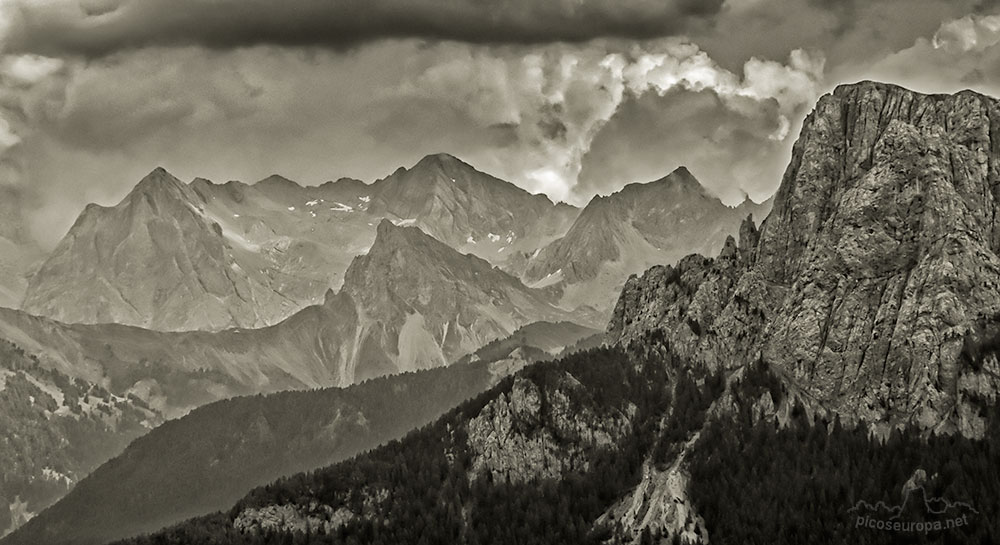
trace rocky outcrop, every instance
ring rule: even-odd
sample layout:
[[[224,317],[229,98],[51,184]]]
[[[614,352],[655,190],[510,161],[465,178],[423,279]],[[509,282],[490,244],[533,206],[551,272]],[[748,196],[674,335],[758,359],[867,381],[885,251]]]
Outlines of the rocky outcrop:
[[[652,535],[664,537],[678,535],[688,544],[709,543],[709,537],[704,520],[695,510],[688,493],[690,476],[682,463],[691,447],[686,447],[680,454],[677,461],[666,470],[660,470],[652,463],[644,463],[641,481],[636,487],[616,503],[596,521],[596,525],[604,525],[615,528],[615,535],[627,542],[639,543],[643,532],[647,531]]]
[[[867,82],[842,86],[822,98],[805,121],[771,212],[758,233],[742,229],[740,255],[733,267],[722,257],[712,260],[691,256],[672,269],[655,269],[627,283],[609,328],[618,338],[627,339],[648,328],[664,328],[677,347],[708,365],[739,366],[760,353],[808,398],[851,419],[894,424],[915,421],[924,426],[976,434],[975,410],[969,410],[969,383],[993,393],[1000,387],[1000,375],[992,364],[973,369],[962,354],[967,339],[1000,314],[1000,203],[1000,105],[996,100],[968,91],[952,95],[924,95],[891,85]]]
[[[647,330],[662,329],[667,333],[672,349],[679,354],[712,367],[732,365],[733,358],[743,358],[752,352],[763,321],[760,308],[771,294],[748,273],[754,250],[750,244],[754,238],[753,220],[747,217],[741,235],[742,246],[737,246],[731,236],[726,242],[720,255],[713,259],[697,255],[687,256],[674,266],[655,266],[640,276],[633,275],[628,279],[616,305],[609,326],[609,336],[623,343],[639,338]]]
[[[473,455],[472,478],[491,476],[494,482],[524,483],[536,478],[558,478],[569,471],[584,472],[588,467],[587,448],[614,448],[630,430],[629,426],[633,411],[614,411],[600,414],[572,400],[585,388],[570,374],[562,373],[557,380],[543,388],[522,374],[516,375],[509,393],[502,393],[483,408],[480,414],[467,423],[468,443]]]
[[[248,508],[239,513],[233,523],[234,528],[243,532],[265,533],[274,532],[301,533],[311,532],[324,533],[330,533],[339,529],[356,517],[349,509],[342,507],[336,510],[326,505],[313,504],[310,510],[303,510],[293,505],[271,505],[258,508]]]

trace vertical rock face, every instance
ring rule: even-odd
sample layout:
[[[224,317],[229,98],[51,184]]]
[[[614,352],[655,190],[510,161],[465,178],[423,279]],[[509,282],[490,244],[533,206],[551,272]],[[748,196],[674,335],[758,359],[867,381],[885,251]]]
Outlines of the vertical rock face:
[[[613,448],[628,432],[634,406],[628,406],[625,410],[600,413],[573,399],[587,395],[586,388],[570,374],[564,373],[545,389],[521,374],[515,377],[509,394],[503,393],[484,407],[480,414],[467,422],[468,442],[473,455],[472,474],[476,478],[489,474],[495,482],[529,483],[534,479],[556,479],[571,471],[583,472],[588,468],[589,460],[584,447]]]
[[[735,265],[731,259],[692,260],[667,274],[656,269],[628,282],[610,325],[613,334],[626,338],[645,328],[662,327],[675,339],[689,341],[684,350],[710,365],[738,365],[760,353],[819,404],[865,420],[896,422],[915,420],[924,426],[955,425],[965,433],[975,433],[976,419],[966,400],[971,396],[994,395],[998,386],[997,369],[972,369],[962,351],[982,328],[992,325],[1000,311],[1000,221],[997,217],[1000,188],[1000,108],[996,100],[968,91],[952,95],[924,95],[891,85],[867,82],[839,87],[821,100],[805,122],[770,215],[759,230],[741,229],[741,249]],[[695,321],[697,332],[681,325]]]

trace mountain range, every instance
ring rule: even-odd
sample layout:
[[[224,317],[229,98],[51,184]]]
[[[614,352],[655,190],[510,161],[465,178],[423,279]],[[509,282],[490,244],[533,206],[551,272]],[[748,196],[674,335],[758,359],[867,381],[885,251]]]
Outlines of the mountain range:
[[[1000,420],[995,401],[1000,387],[1000,227],[996,132],[1000,102],[979,94],[925,95],[887,84],[861,81],[824,95],[804,122],[774,201],[723,206],[684,167],[659,180],[594,198],[581,210],[521,191],[448,155],[433,155],[370,184],[347,178],[309,189],[276,175],[252,185],[179,180],[157,168],[114,208],[89,207],[29,282],[23,310],[0,309],[0,339],[7,339],[2,376],[13,433],[0,455],[16,461],[39,451],[36,462],[6,476],[0,496],[12,506],[11,527],[55,502],[3,543],[102,543],[231,506],[231,510],[196,518],[131,543],[391,543],[429,541],[476,543],[646,543],[662,539],[733,542],[817,540],[848,531],[820,516],[910,477],[915,464],[945,463],[950,448],[966,467],[987,468]],[[970,478],[946,467],[938,478],[941,493],[963,487],[989,520],[996,479]],[[754,524],[741,499],[746,495],[762,510],[785,511],[795,530]],[[998,528],[986,521],[963,538],[988,542]],[[41,439],[27,431],[43,420],[55,422]],[[838,480],[835,465],[863,484]]]
[[[329,290],[323,304],[307,307],[275,325],[256,330],[232,329],[216,332],[163,332],[115,324],[67,324],[13,310],[0,309],[0,335],[33,355],[39,368],[66,378],[60,382],[45,381],[46,400],[78,397],[76,382],[98,388],[118,404],[136,404],[150,415],[143,425],[117,423],[104,432],[82,436],[46,421],[45,449],[54,449],[66,442],[89,453],[87,460],[50,465],[74,483],[165,417],[177,417],[200,405],[232,396],[346,385],[385,375],[444,366],[521,327],[541,321],[561,322],[573,316],[550,303],[547,293],[525,287],[520,281],[477,257],[459,253],[413,227],[400,227],[384,219],[368,253],[355,259],[338,294]],[[16,513],[10,524],[18,524],[65,493],[70,487],[45,485],[36,474],[44,468],[33,465],[22,470],[9,469],[0,494]],[[14,434],[14,443],[0,452],[12,456],[34,451],[37,464],[47,459],[31,435]],[[21,427],[29,424],[22,412],[14,412]],[[571,328],[593,334],[593,329],[568,323]],[[515,357],[510,369],[523,365],[525,357]],[[47,407],[39,394],[31,402]],[[21,485],[19,479],[35,479],[34,484]],[[111,433],[115,437],[93,443]],[[43,412],[30,412],[38,420]]]
[[[27,312],[71,323],[117,323],[164,331],[263,327],[276,323],[308,305],[321,303],[327,289],[339,289],[351,259],[368,251],[382,218],[402,226],[416,225],[458,250],[473,253],[496,263],[503,262],[505,247],[530,249],[557,236],[578,211],[570,205],[560,205],[482,173],[451,156],[434,155],[371,185],[348,179],[307,188],[276,175],[251,186],[233,181],[219,186],[200,178],[186,185],[159,167],[148,175],[118,204],[111,208],[89,205],[29,283],[22,308]]]
[[[608,327],[609,346],[526,367],[431,424],[359,457],[254,489],[228,511],[198,518],[129,543],[276,543],[295,539],[326,543],[394,543],[427,540],[504,543],[695,541],[794,543],[850,534],[850,521],[829,514],[904,481],[923,465],[940,468],[939,491],[968,495],[981,516],[976,525],[960,531],[961,541],[992,541],[998,533],[994,496],[1000,483],[988,473],[1000,419],[996,405],[1000,367],[998,227],[994,127],[1000,115],[997,101],[979,94],[924,95],[890,85],[862,81],[825,95],[806,119],[770,214],[758,227],[748,216],[715,256],[692,255],[627,279]],[[969,475],[946,464],[958,455]]]
[[[88,206],[27,284],[22,310],[68,323],[116,323],[163,331],[243,329],[272,326],[305,307],[322,303],[327,289],[339,290],[352,260],[369,249],[383,219],[400,226],[414,226],[457,251],[475,255],[517,277],[530,286],[550,289],[562,309],[589,314],[591,320],[606,321],[625,278],[657,263],[670,263],[692,251],[716,250],[747,214],[765,212],[769,204],[756,205],[749,201],[733,209],[707,194],[685,168],[650,184],[634,184],[609,197],[596,197],[582,210],[525,191],[446,154],[436,154],[370,184],[348,178],[308,188],[276,175],[251,185],[233,181],[221,185],[199,178],[186,185],[160,167],[149,174],[114,207]],[[561,263],[572,263],[572,270],[562,271]],[[9,301],[19,290],[11,287]]]
[[[114,393],[139,395],[166,414],[175,415],[212,400],[235,395],[350,384],[389,373],[443,366],[532,322],[576,319],[550,303],[545,292],[524,287],[518,280],[474,256],[457,252],[414,227],[400,227],[385,219],[378,225],[376,238],[368,253],[355,258],[345,274],[346,279],[339,293],[328,290],[323,304],[307,307],[275,325],[256,330],[230,329],[218,332],[162,332],[114,324],[64,324],[18,311],[0,309],[0,336],[18,344],[70,376],[108,385]]]

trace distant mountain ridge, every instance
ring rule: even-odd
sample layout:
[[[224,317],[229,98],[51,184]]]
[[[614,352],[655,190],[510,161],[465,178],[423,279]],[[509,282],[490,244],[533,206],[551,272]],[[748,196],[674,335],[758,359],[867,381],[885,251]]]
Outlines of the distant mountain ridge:
[[[270,312],[280,313],[287,303],[283,295],[274,290],[260,268],[252,265],[255,249],[230,230],[224,219],[207,211],[205,203],[190,186],[184,184],[161,168],[157,168],[142,180],[122,202],[110,209],[90,204],[31,281],[23,306],[26,311],[73,323],[119,323],[161,330],[212,328],[231,325],[246,327],[268,322]]]
[[[391,175],[372,184],[373,199],[369,210],[404,222],[411,221],[433,237],[463,252],[469,252],[495,263],[517,250],[526,251],[532,250],[564,233],[579,210],[564,203],[554,203],[543,194],[531,194],[515,185],[479,171],[457,158],[447,154],[435,154],[423,158],[411,169],[399,169]]]
[[[565,235],[543,248],[529,259],[523,277],[528,285],[550,287],[558,292],[565,307],[593,306],[609,314],[627,277],[657,264],[672,264],[690,253],[717,254],[728,235],[736,234],[742,220],[751,214],[760,221],[770,209],[770,201],[758,204],[748,200],[736,207],[729,207],[707,192],[684,166],[666,176],[650,183],[633,183],[610,195],[594,197],[581,212]]]
[[[527,288],[516,279],[476,257],[460,254],[414,227],[398,227],[386,219],[378,225],[376,239],[367,255],[356,257],[346,273],[347,280],[340,292],[327,291],[323,304],[310,306],[273,326],[259,329],[236,328],[219,332],[160,332],[120,325],[66,325],[19,311],[0,309],[0,335],[39,355],[49,367],[92,382],[109,381],[109,388],[117,392],[134,392],[170,415],[222,397],[272,391],[342,385],[386,374],[445,365],[527,324],[541,320],[554,321],[577,320],[575,316],[553,305],[545,292]]]
[[[509,183],[480,172],[452,156],[438,154],[372,184],[346,179],[306,188],[276,174],[252,185],[235,182],[217,185],[200,178],[186,185],[159,167],[148,175],[115,207],[88,206],[71,229],[28,284],[23,306],[26,311],[72,323],[118,323],[160,330],[218,330],[233,327],[252,328],[275,324],[303,307],[321,302],[327,289],[339,289],[352,258],[365,252],[374,240],[376,226],[384,218],[401,225],[416,225],[460,251],[473,253],[497,265],[519,251],[531,251],[565,232],[578,210],[525,191]]]

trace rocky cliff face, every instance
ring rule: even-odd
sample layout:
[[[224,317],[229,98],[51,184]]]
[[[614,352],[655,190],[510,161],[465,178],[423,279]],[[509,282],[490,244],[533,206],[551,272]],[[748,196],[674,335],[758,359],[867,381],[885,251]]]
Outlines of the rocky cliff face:
[[[630,430],[630,418],[634,415],[635,407],[630,405],[623,410],[596,411],[573,399],[587,395],[586,389],[572,374],[564,373],[544,388],[521,375],[515,377],[509,394],[503,393],[486,405],[478,415],[467,423],[468,444],[473,456],[471,474],[473,478],[489,476],[493,482],[527,483],[535,479],[557,479],[570,472],[586,472],[589,468],[588,451],[597,448],[613,449]]]
[[[971,367],[968,353],[983,330],[994,326],[1000,307],[1000,222],[997,218],[1000,176],[1000,103],[971,91],[950,95],[923,95],[891,85],[867,82],[842,86],[821,99],[805,122],[771,212],[758,234],[747,224],[741,231],[741,245],[729,244],[719,258],[688,257],[675,268],[657,268],[627,282],[609,329],[624,340],[647,328],[664,328],[680,350],[712,366],[739,366],[759,353],[815,403],[849,417],[892,424],[916,421],[921,425],[981,434],[975,399],[994,396],[1000,386],[999,369]]]
[[[673,264],[690,253],[714,255],[720,250],[727,236],[736,234],[741,220],[749,214],[769,210],[770,203],[756,204],[748,200],[733,209],[707,193],[687,169],[681,167],[662,179],[644,184],[631,184],[610,196],[596,197],[585,207],[565,236],[545,247],[529,260],[524,276],[527,284],[550,287],[561,295],[563,307],[589,305],[609,314],[628,276],[657,264]]]

